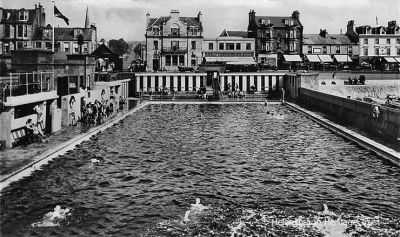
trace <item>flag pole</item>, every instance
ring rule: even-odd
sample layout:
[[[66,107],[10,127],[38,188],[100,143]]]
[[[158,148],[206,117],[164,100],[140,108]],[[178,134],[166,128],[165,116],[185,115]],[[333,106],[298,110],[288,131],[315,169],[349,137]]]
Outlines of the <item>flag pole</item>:
[[[52,51],[55,52],[55,45],[54,47],[55,41],[55,37],[54,22],[54,14],[55,4],[55,0],[52,0]]]

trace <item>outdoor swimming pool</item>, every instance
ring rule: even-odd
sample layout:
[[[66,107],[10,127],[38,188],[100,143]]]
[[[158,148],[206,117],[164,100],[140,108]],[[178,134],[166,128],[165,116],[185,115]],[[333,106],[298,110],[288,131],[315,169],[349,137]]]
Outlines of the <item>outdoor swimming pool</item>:
[[[281,105],[267,106],[259,104],[163,104],[146,106],[119,123],[45,166],[31,176],[13,184],[4,190],[1,197],[1,236],[88,236],[234,236],[236,232],[244,235],[273,233],[277,236],[310,235],[342,233],[362,232],[398,235],[400,231],[400,169],[378,158],[373,154],[334,134],[303,116]],[[52,212],[58,204],[66,215],[58,212],[59,226],[43,227],[46,213]],[[201,204],[192,206],[196,198],[200,199]],[[330,209],[323,211],[323,203]]]

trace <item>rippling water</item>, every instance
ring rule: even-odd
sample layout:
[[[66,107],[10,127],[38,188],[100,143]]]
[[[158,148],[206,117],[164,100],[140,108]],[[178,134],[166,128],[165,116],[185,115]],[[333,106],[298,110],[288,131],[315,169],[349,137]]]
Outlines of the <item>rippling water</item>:
[[[400,169],[380,159],[370,152],[334,134],[315,123],[283,106],[267,106],[254,104],[237,105],[148,105],[120,123],[101,133],[45,166],[39,171],[5,189],[1,197],[1,236],[80,236],[234,236],[236,232],[243,235],[273,233],[277,236],[291,236],[295,233],[319,236],[314,225],[299,226],[292,224],[274,224],[274,220],[288,221],[313,220],[324,217],[322,205],[326,204],[330,211],[347,220],[381,220],[374,228],[379,233],[400,233]],[[71,210],[70,215],[59,223],[60,227],[33,227],[32,223],[40,221],[46,213],[50,212],[58,205]],[[207,209],[189,222],[182,221],[197,197]]]

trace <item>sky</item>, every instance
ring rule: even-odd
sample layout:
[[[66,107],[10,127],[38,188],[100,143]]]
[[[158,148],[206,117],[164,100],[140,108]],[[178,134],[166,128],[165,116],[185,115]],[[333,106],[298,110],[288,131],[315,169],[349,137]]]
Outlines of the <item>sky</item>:
[[[400,26],[400,0],[195,0],[63,0],[55,0],[56,7],[69,19],[71,27],[84,27],[86,8],[88,6],[90,19],[96,25],[99,40],[103,38],[107,40],[122,38],[127,41],[138,40],[145,40],[145,32],[146,12],[150,13],[150,17],[169,16],[171,9],[179,10],[181,16],[194,17],[201,11],[203,15],[203,22],[204,36],[208,38],[217,37],[225,29],[246,31],[248,23],[248,12],[253,8],[258,16],[290,16],[294,10],[300,11],[300,20],[304,27],[304,33],[311,34],[318,34],[320,29],[326,29],[328,33],[339,34],[341,29],[345,33],[348,20],[354,20],[356,26],[367,25],[375,26],[377,19],[379,25],[387,25],[387,21],[396,20]],[[35,4],[40,3],[45,7],[47,25],[52,23],[51,10],[51,0],[0,0],[0,6],[4,8],[18,9],[22,8],[33,9]],[[55,25],[62,27],[67,26],[62,19],[55,18]]]

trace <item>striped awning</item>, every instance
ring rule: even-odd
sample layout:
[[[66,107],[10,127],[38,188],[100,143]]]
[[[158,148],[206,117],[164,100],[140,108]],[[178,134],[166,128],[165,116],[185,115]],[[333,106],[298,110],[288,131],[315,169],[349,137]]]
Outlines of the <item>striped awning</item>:
[[[302,62],[302,60],[300,56],[298,55],[283,55],[286,62]]]
[[[333,62],[332,57],[331,59],[330,55],[322,54],[323,55],[318,55],[321,61],[324,62]]]
[[[352,62],[352,59],[347,55],[334,55],[334,59],[335,58],[337,62]]]
[[[399,63],[400,63],[400,57],[394,57],[395,60]]]
[[[307,58],[309,62],[321,62],[321,61],[318,56],[319,55],[306,55]]]
[[[393,57],[385,57],[383,58],[387,61],[385,62],[392,63],[396,63],[397,62],[395,58]]]

